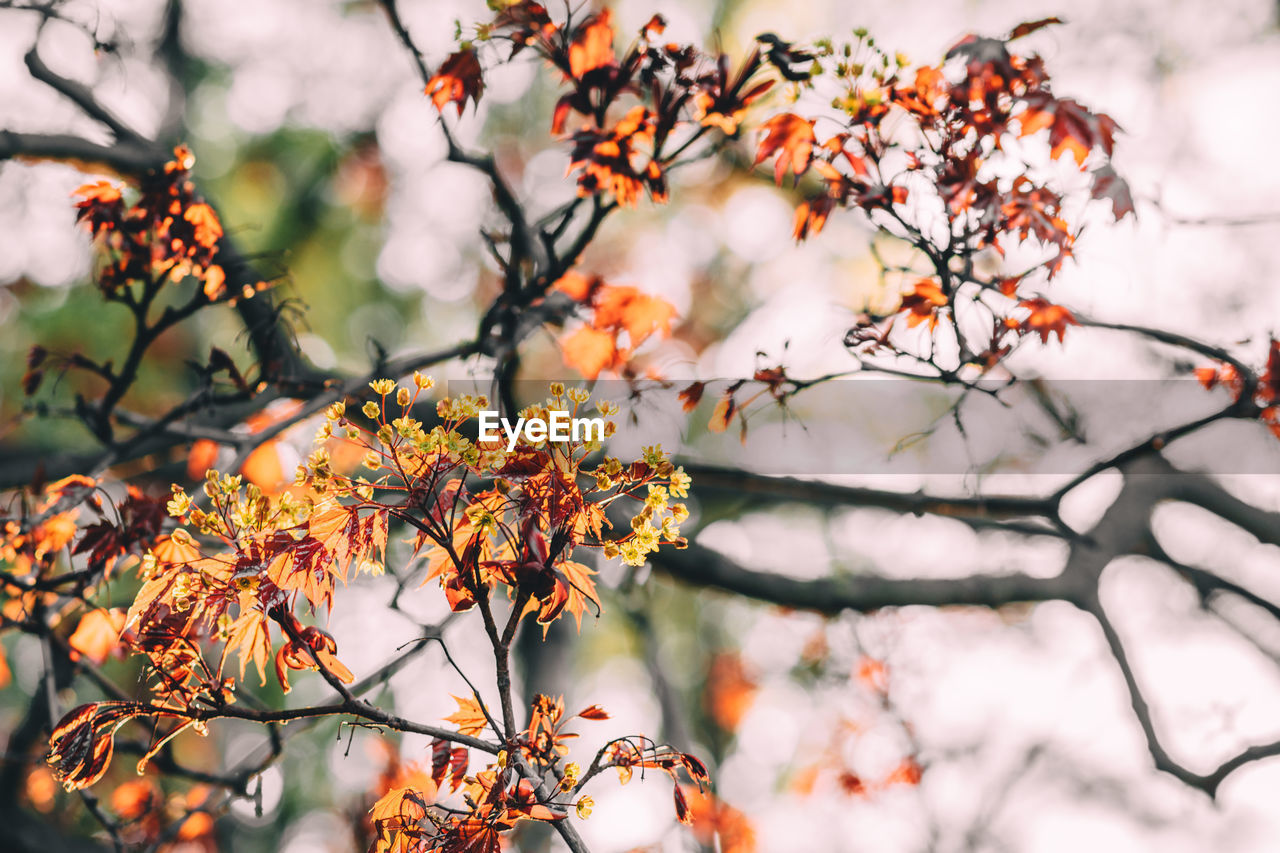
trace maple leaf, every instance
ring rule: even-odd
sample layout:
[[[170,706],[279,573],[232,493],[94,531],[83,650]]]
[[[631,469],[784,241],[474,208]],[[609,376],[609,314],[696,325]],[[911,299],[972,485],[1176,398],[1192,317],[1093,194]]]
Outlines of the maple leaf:
[[[579,29],[569,47],[568,56],[570,71],[574,78],[581,79],[590,71],[615,65],[616,59],[613,48],[614,33],[611,23],[611,11],[606,8]]]
[[[764,122],[760,128],[766,133],[759,145],[753,167],[757,166],[776,154],[779,155],[774,170],[776,183],[780,186],[788,168],[798,177],[808,170],[816,140],[812,122],[792,113],[782,113]]]
[[[484,85],[481,67],[475,49],[466,49],[451,54],[442,64],[437,73],[428,80],[425,92],[431,99],[437,110],[442,111],[448,103],[454,103],[460,117],[469,98],[475,106],[483,91]]]
[[[370,810],[370,818],[377,835],[372,849],[381,853],[408,853],[419,822],[426,817],[428,805],[435,799],[437,792],[435,784],[428,778],[414,779],[415,784],[393,788],[378,799]]]
[[[694,382],[679,392],[678,396],[682,405],[682,410],[686,413],[693,411],[697,406],[705,392],[706,382]]]
[[[453,723],[458,726],[458,733],[465,735],[480,735],[488,725],[487,719],[479,703],[474,697],[465,699],[457,696],[452,696],[460,709],[453,714],[444,718],[445,721]]]
[[[732,393],[727,393],[718,400],[708,424],[708,431],[715,433],[721,433],[727,430],[728,426],[738,409]]]
[[[596,289],[594,324],[597,329],[610,328],[621,328],[628,332],[631,350],[637,349],[650,335],[659,332],[665,337],[670,335],[671,321],[676,315],[676,309],[666,300],[645,294],[633,287],[625,286],[603,285]]]
[[[1091,150],[1097,148],[1110,157],[1114,146],[1114,134],[1118,127],[1115,121],[1105,114],[1095,114],[1073,99],[1058,99],[1045,92],[1038,92],[1025,98],[1026,110],[1019,116],[1020,126],[1019,136],[1028,136],[1048,126],[1052,157],[1059,160],[1064,153],[1070,153],[1077,164],[1082,167]]]
[[[1128,183],[1120,177],[1110,163],[1105,163],[1092,171],[1093,181],[1091,191],[1092,198],[1111,201],[1113,218],[1117,221],[1128,215],[1136,216],[1134,201]]]
[[[223,234],[222,226],[216,214],[209,205],[202,203],[189,205],[182,218],[194,226],[194,237],[197,243],[207,248],[215,247],[219,239]]]
[[[567,582],[566,597],[564,609],[575,617],[576,624],[580,632],[582,617],[588,601],[593,602],[598,613],[600,604],[597,594],[595,582],[590,577],[597,572],[587,566],[573,561],[566,560],[556,564],[556,570],[562,574]]]
[[[270,655],[271,646],[266,615],[258,610],[251,609],[243,612],[230,627],[228,631],[224,657],[236,649],[240,655],[239,678],[243,682],[249,662],[253,662],[259,674],[261,685],[266,686],[266,662]]]
[[[564,293],[575,302],[588,302],[603,282],[602,278],[597,275],[588,275],[572,269],[552,284],[551,289]]]
[[[133,702],[115,701],[84,704],[71,710],[55,726],[50,737],[50,749],[46,759],[57,777],[68,790],[84,788],[92,785],[104,775],[114,753],[114,732],[128,720],[146,713],[146,706]]]
[[[923,322],[928,321],[930,329],[935,328],[939,320],[937,310],[948,304],[948,299],[937,284],[929,279],[922,279],[914,285],[913,291],[903,296],[900,310],[908,312],[907,317],[908,328],[913,328]]]
[[[1022,331],[1033,331],[1039,334],[1042,343],[1047,343],[1050,334],[1056,334],[1060,342],[1064,340],[1065,330],[1068,325],[1079,325],[1077,321],[1069,310],[1038,297],[1019,301],[1019,306],[1029,310],[1031,314],[1019,325]]]
[[[119,635],[125,620],[125,613],[118,608],[109,610],[99,608],[90,611],[82,617],[76,629],[68,639],[68,645],[72,648],[71,656],[73,661],[82,655],[100,666],[119,646]]]
[[[92,184],[83,185],[73,191],[72,195],[81,197],[81,201],[77,203],[77,207],[84,208],[96,204],[109,205],[120,201],[122,197],[120,190],[108,181],[99,181]]]
[[[84,185],[75,190],[72,195],[81,197],[76,206],[78,210],[77,221],[88,225],[92,234],[99,235],[119,226],[125,214],[125,207],[120,190],[106,180]]]
[[[611,192],[620,205],[633,207],[638,204],[642,191],[647,189],[654,202],[663,203],[667,197],[666,182],[661,163],[643,153],[652,147],[655,130],[655,117],[644,105],[636,105],[612,127],[604,129],[586,128],[574,134],[568,172],[581,171],[578,180],[578,193],[583,197],[602,192]]]
[[[830,196],[821,196],[810,201],[805,201],[798,205],[794,215],[793,236],[797,242],[802,241],[812,234],[817,234],[822,230],[835,204],[835,199]]]
[[[577,369],[586,379],[594,379],[604,370],[612,366],[617,359],[616,334],[585,326],[561,339],[560,343],[564,360],[567,365]]]

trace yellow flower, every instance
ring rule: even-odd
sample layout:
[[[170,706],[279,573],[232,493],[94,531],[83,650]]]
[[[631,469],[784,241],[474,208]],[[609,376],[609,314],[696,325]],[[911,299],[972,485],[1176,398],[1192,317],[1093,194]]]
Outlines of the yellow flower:
[[[385,395],[395,389],[395,382],[390,379],[383,378],[369,382],[370,387],[376,394]]]
[[[377,419],[380,413],[380,406],[374,401],[367,401],[362,408],[362,411],[365,416],[371,419]]]
[[[415,371],[413,375],[413,381],[416,387],[421,390],[427,390],[433,387],[434,383],[433,378],[424,375],[417,371]]]
[[[409,405],[410,401],[410,393],[407,388],[400,388],[397,392],[396,403],[402,407]]]
[[[585,795],[576,802],[576,811],[579,818],[584,820],[588,818],[592,811],[594,804],[593,798],[588,795]]]
[[[571,762],[565,767],[563,779],[561,781],[561,790],[570,791],[576,786],[581,773],[581,766],[576,762]]]
[[[691,483],[691,477],[685,473],[682,467],[678,467],[670,476],[670,484],[669,488],[671,496],[679,498],[684,498],[688,497],[688,488]]]
[[[191,498],[187,495],[183,489],[175,484],[173,487],[173,496],[167,504],[168,514],[173,517],[177,517],[186,514],[192,503]]]

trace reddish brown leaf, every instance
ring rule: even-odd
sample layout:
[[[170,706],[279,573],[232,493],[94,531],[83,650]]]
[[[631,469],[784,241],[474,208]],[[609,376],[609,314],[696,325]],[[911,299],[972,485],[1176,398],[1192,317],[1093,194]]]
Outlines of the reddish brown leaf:
[[[460,117],[469,98],[475,105],[483,91],[484,85],[482,71],[475,51],[471,49],[454,52],[443,62],[437,73],[429,79],[425,91],[437,109],[442,112],[447,103],[454,103]]]
[[[1061,19],[1057,17],[1049,17],[1042,19],[1022,23],[1012,29],[1008,37],[1008,41],[1012,41],[1026,36],[1048,26],[1063,23]]]

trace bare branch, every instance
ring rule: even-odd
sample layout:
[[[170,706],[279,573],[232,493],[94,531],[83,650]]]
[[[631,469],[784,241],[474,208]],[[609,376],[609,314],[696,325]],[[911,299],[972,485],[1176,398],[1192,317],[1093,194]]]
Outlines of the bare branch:
[[[664,552],[654,560],[656,568],[678,580],[700,586],[712,587],[776,605],[827,614],[835,614],[844,611],[867,612],[885,608],[917,605],[934,607],[959,606],[999,607],[1014,603],[1056,600],[1077,601],[1080,597],[1075,585],[1064,576],[1044,578],[1018,573],[998,575],[973,575],[957,578],[894,578],[866,575],[851,575],[805,580],[746,569],[718,552],[692,543],[683,551]]]

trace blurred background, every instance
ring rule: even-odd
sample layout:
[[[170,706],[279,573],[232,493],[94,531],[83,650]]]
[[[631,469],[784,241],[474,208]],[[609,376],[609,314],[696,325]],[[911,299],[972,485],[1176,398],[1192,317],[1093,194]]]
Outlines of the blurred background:
[[[763,851],[1276,850],[1280,762],[1254,764],[1229,777],[1216,802],[1154,770],[1119,675],[1093,620],[1063,603],[988,611],[917,608],[824,620],[606,568],[605,617],[522,647],[523,687],[567,694],[570,708],[599,702],[614,718],[582,728],[582,764],[610,737],[643,731],[710,757],[718,787],[722,848],[731,834]],[[435,112],[377,3],[316,0],[121,0],[70,4],[38,34],[42,58],[59,73],[92,84],[102,100],[135,126],[186,140],[196,154],[195,177],[243,248],[282,280],[275,291],[316,366],[360,373],[381,357],[445,346],[469,336],[500,282],[477,234],[494,219],[481,177],[446,161]],[[1163,327],[1222,344],[1259,363],[1280,315],[1279,173],[1269,149],[1280,132],[1280,39],[1276,4],[1252,0],[1208,2],[814,2],[621,0],[613,5],[618,33],[634,33],[656,11],[668,19],[667,36],[744,54],[761,31],[800,41],[866,27],[884,47],[933,63],[966,32],[1000,35],[1022,21],[1058,14],[1068,22],[1027,39],[1047,60],[1056,91],[1112,115],[1122,127],[1114,162],[1138,198],[1138,220],[1088,229],[1051,297],[1090,316]],[[669,206],[645,203],[610,220],[582,266],[672,301],[682,318],[653,363],[668,377],[749,376],[762,350],[800,377],[851,367],[841,339],[857,313],[886,299],[866,227],[837,215],[819,238],[797,248],[791,236],[792,196],[739,167],[753,150],[746,139],[674,175]],[[67,164],[0,162],[0,425],[6,445],[55,450],[93,446],[73,418],[25,419],[19,378],[30,345],[107,355],[127,341],[129,315],[91,288],[89,238],[75,227],[70,192],[90,179]],[[1103,595],[1124,605],[1120,620],[1170,750],[1203,771],[1246,744],[1280,736],[1280,638],[1273,627],[1245,636],[1202,611],[1192,591],[1137,559],[1110,572]],[[842,571],[928,578],[1013,569],[1049,576],[1062,565],[1062,545],[977,534],[956,522],[865,509],[758,511],[696,501],[699,541],[751,566],[809,578]],[[243,803],[216,826],[223,850],[358,850],[358,821],[392,753],[424,761],[426,741],[326,726],[291,740],[283,761],[263,776],[261,815]],[[487,74],[485,97],[456,124],[463,142],[496,152],[499,165],[539,213],[573,197],[566,150],[546,132],[557,93],[551,77],[520,61]],[[367,577],[343,592],[330,626],[353,672],[371,671],[448,611],[436,589],[410,590],[403,615],[385,610],[395,582]],[[607,779],[591,790],[598,806],[581,831],[594,851],[695,849],[710,836],[676,827],[667,783]],[[29,78],[21,59],[36,39],[40,16],[0,3],[0,129],[105,136],[71,105]],[[1157,531],[1182,558],[1226,567],[1279,594],[1280,555],[1226,524],[1183,506],[1157,516]],[[142,379],[137,411],[164,411],[191,390],[181,364],[219,345],[246,366],[249,352],[235,313],[223,308],[166,335]],[[1145,379],[1169,376],[1172,365],[1131,341],[1081,332],[1026,356],[1035,370],[1059,379]],[[449,715],[464,687],[431,651],[391,678],[381,699],[424,721]],[[433,67],[487,11],[481,2],[401,0],[401,16]],[[227,722],[208,739],[183,738],[175,748],[190,763],[232,764],[260,747],[261,732]],[[40,647],[5,638],[15,683],[0,695],[0,732],[17,724]],[[922,467],[842,480],[962,491],[975,483],[961,472]],[[449,623],[449,646],[474,680],[491,666],[475,623]],[[1280,483],[1239,464],[1231,485],[1259,505],[1280,509]],[[550,334],[531,340],[521,379],[565,375]],[[1102,512],[1116,485],[1102,478],[1068,507],[1080,525]],[[33,772],[22,793],[34,810],[60,815],[68,800]],[[983,479],[1003,491],[1042,491],[1061,470]],[[911,418],[852,412],[848,421],[910,433]],[[279,449],[286,472],[310,443],[307,427]],[[299,678],[293,702],[323,697],[320,679]],[[71,375],[49,397],[54,415],[78,390]],[[465,386],[472,370],[455,362],[436,376]],[[519,849],[539,850],[550,840],[528,837]]]

